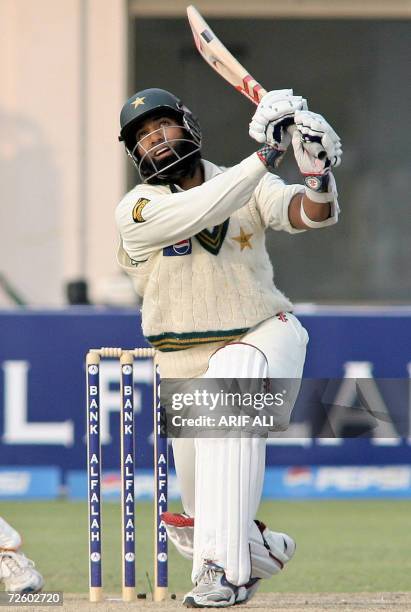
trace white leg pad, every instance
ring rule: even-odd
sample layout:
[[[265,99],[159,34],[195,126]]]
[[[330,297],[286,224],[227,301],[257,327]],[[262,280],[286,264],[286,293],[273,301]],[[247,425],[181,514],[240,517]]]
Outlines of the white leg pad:
[[[284,566],[294,555],[296,546],[294,540],[288,535],[284,533],[270,531],[265,525],[259,523],[259,526],[254,522],[251,529],[250,542],[250,547],[252,570],[252,577],[264,578],[268,578],[280,572]]]
[[[194,523],[194,518],[187,516],[189,515],[167,512],[162,514],[161,518],[166,527],[168,539],[173,543],[179,553],[184,557],[190,560],[194,559],[193,558]]]
[[[293,557],[296,548],[294,540],[287,534],[269,530],[264,524],[257,521],[251,525],[249,542],[251,561],[251,578],[269,578],[279,573],[287,562]],[[193,559],[194,518],[181,514],[175,514],[167,512],[163,516],[169,538],[181,555],[188,559]]]
[[[17,550],[21,545],[21,538],[18,532],[12,527],[0,516],[0,549],[11,550]]]
[[[249,531],[260,501],[264,474],[266,440],[262,438],[230,438],[226,439],[196,439],[196,511],[194,535],[194,550],[193,579],[205,560],[211,560],[225,569],[227,580],[236,585],[243,585],[249,580],[251,571],[249,543]]]
[[[265,452],[266,442],[265,438],[237,437],[235,438],[199,438],[195,440],[196,457],[195,494],[196,504],[194,538],[193,581],[205,560],[210,560],[224,568],[228,582],[240,586],[249,580],[251,571],[249,540],[249,534],[261,497],[265,465]],[[248,378],[263,379],[268,376],[268,365],[264,353],[252,346],[240,343],[235,343],[218,350],[210,359],[209,367],[203,378]]]

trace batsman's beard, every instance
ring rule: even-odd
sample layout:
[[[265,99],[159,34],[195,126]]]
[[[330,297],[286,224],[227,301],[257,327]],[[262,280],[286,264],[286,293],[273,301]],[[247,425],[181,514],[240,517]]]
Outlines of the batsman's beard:
[[[181,139],[169,140],[165,139],[161,146],[167,146],[170,150],[170,154],[156,160],[152,153],[160,148],[159,144],[147,150],[138,162],[138,170],[141,178],[144,183],[165,184],[176,181],[183,177],[192,177],[201,160],[200,147],[195,142],[190,139]]]

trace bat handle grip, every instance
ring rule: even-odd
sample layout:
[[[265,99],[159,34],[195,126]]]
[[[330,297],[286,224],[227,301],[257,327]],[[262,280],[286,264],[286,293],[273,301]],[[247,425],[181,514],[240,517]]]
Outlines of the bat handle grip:
[[[287,131],[291,137],[292,137],[294,133],[297,128],[296,128],[295,124],[292,124],[287,127]],[[325,159],[327,155],[326,151],[322,150],[317,154],[317,158],[321,160]]]
[[[260,88],[258,92],[258,100],[252,99],[253,103],[257,105],[267,93],[267,90],[261,87]],[[291,137],[292,137],[293,134],[296,128],[294,124],[288,126],[287,130]]]
[[[267,92],[268,91],[261,87],[260,88],[258,92],[258,100],[252,99],[253,103],[257,105],[267,93]],[[296,128],[294,124],[288,126],[287,130],[291,137],[292,137],[293,134]]]

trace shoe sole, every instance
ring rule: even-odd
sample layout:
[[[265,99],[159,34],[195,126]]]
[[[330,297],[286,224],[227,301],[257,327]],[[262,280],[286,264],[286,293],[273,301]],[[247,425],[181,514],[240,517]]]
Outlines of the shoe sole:
[[[200,605],[195,602],[194,598],[190,597],[187,597],[183,602],[183,606],[187,607],[188,608],[201,608],[205,606]]]
[[[216,602],[212,604],[201,604],[197,603],[193,597],[187,597],[183,602],[183,606],[184,606],[188,608],[216,608],[229,607],[236,604],[234,603],[236,602],[230,603],[227,602],[227,601],[219,603],[220,602]]]

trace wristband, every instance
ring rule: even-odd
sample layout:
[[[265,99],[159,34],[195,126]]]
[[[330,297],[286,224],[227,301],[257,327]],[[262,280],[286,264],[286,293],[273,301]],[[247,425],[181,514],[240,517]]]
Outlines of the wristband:
[[[307,188],[318,193],[323,193],[328,191],[329,177],[328,172],[320,175],[316,175],[310,174],[304,175],[304,183]]]
[[[325,175],[327,178],[327,191],[316,191],[306,185],[305,189],[305,193],[308,198],[313,202],[321,204],[322,203],[332,202],[336,201],[338,196],[334,176],[329,172]],[[304,181],[306,184],[306,179],[312,177],[312,175],[307,175]],[[314,177],[317,178],[317,176]]]
[[[339,211],[339,207],[337,201],[332,202],[330,203],[331,211],[330,217],[322,221],[314,221],[309,218],[304,209],[303,202],[301,198],[300,213],[301,219],[305,225],[313,229],[317,229],[333,225],[338,222]]]
[[[330,202],[334,200],[334,196],[332,192],[328,192],[319,193],[310,189],[306,187],[305,189],[305,193],[306,195],[312,202],[321,204],[324,203]]]
[[[268,145],[265,145],[257,151],[257,155],[264,165],[269,168],[274,168],[278,166],[282,157],[285,152],[274,148]]]

